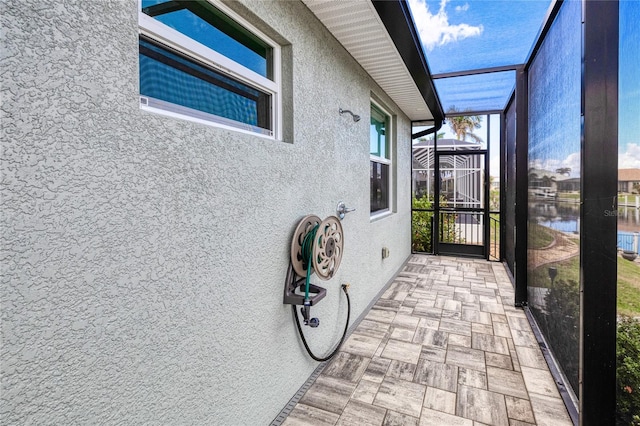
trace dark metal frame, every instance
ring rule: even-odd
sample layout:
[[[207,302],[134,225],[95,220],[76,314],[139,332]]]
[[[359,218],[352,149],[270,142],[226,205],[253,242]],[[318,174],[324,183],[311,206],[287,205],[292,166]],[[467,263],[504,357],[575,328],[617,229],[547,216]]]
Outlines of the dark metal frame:
[[[523,66],[517,73],[516,78],[515,104],[516,112],[516,174],[515,178],[516,194],[515,216],[516,220],[515,239],[515,306],[521,307],[526,305],[528,300],[527,287],[527,260],[528,238],[527,232],[528,214],[528,90],[528,75]]]
[[[491,115],[487,114],[487,147],[485,156],[484,173],[484,228],[484,246],[485,258],[488,260],[491,254],[490,249],[491,236],[490,231],[491,219],[490,196],[490,169],[489,171],[491,151],[490,153],[491,141]]]
[[[470,70],[442,73],[432,75],[433,80],[446,78],[468,76],[484,74],[500,72],[509,71],[516,71],[523,64],[514,65],[500,66],[485,68]]]
[[[618,162],[617,155],[610,155],[618,152],[618,74],[619,6],[618,1],[583,0],[583,76],[582,100],[583,127],[581,189],[582,195],[581,224],[581,285],[580,398],[581,425],[610,424],[614,422],[616,409],[616,366],[617,240],[617,196]]]
[[[508,269],[513,282],[515,283],[515,235],[515,209],[506,210],[507,203],[510,201],[515,205],[515,189],[511,183],[515,178],[509,170],[509,164],[515,161],[511,156],[511,152],[515,153],[516,138],[514,133],[512,143],[510,143],[508,128],[508,117],[507,113],[510,108],[514,108],[514,129],[516,125],[515,120],[515,88],[510,98],[505,107],[505,112],[503,116],[503,125],[502,129],[504,132],[501,148],[501,153],[504,152],[504,160],[501,159],[501,193],[504,204],[500,204],[502,213],[501,218],[503,223],[501,228],[504,236],[503,243],[504,250],[503,257]],[[510,199],[508,191],[513,191],[514,201]],[[507,256],[507,247],[513,255],[514,256]],[[512,227],[507,233],[508,226]],[[507,183],[511,185],[507,189]],[[511,236],[510,240],[506,239]]]
[[[432,232],[432,241],[434,254],[439,255],[450,255],[474,257],[478,257],[488,259],[489,255],[489,240],[488,236],[489,224],[489,207],[488,180],[489,172],[488,168],[489,154],[488,150],[450,151],[438,151],[436,141],[434,156],[434,182],[436,182],[434,189],[435,202],[434,205],[434,226]],[[460,209],[451,209],[456,210],[482,213],[484,217],[484,240],[482,246],[462,244],[442,243],[439,238],[440,222],[440,213],[449,211],[440,208],[440,155],[450,156],[461,155],[484,155],[484,174],[485,184],[483,189],[484,205],[481,209],[472,209],[468,208]]]
[[[471,115],[497,115],[501,114],[504,110],[473,110],[471,111],[464,111],[453,113],[449,113],[445,115],[448,117],[466,116]]]
[[[504,222],[506,207],[505,175],[506,155],[506,106],[505,109],[500,115],[500,124],[501,126],[500,139],[500,172],[500,243],[499,260],[501,261],[505,258],[506,248],[506,225],[502,222]]]

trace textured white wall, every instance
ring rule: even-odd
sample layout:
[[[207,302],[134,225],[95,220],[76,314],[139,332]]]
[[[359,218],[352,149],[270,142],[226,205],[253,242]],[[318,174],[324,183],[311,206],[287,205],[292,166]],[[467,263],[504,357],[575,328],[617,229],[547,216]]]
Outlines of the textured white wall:
[[[291,45],[292,101],[293,138],[281,143],[143,112],[138,107],[137,2],[120,0],[47,2],[2,0],[0,18],[2,26],[2,354],[1,424],[141,423],[186,424],[264,424],[273,419],[317,365],[307,356],[296,335],[289,306],[281,305],[291,232],[301,216],[311,213],[324,217],[333,213],[338,200],[358,209],[344,220],[345,254],[337,277],[326,284],[330,294],[313,312],[322,319],[320,328],[309,332],[314,350],[324,353],[340,336],[346,309],[338,284],[350,281],[354,320],[407,258],[410,251],[410,123],[304,6],[296,2],[246,2],[246,6]],[[373,223],[369,218],[369,101],[374,92],[398,115],[398,213]],[[338,107],[350,109],[364,117],[359,123],[338,114]],[[392,257],[381,261],[381,246],[389,246]]]

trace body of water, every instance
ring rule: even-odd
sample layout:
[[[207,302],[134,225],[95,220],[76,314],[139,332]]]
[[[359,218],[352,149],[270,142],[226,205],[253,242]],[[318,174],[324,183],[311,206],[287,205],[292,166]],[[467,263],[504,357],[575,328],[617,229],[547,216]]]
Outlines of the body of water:
[[[640,253],[640,241],[635,243],[633,242],[640,239],[638,235],[640,232],[640,210],[635,208],[620,208],[618,211],[618,247],[624,250],[634,250]],[[579,236],[580,226],[580,220],[576,209],[575,214],[567,214],[566,209],[562,216],[538,218],[538,223],[543,226],[553,229],[560,232],[571,233]]]

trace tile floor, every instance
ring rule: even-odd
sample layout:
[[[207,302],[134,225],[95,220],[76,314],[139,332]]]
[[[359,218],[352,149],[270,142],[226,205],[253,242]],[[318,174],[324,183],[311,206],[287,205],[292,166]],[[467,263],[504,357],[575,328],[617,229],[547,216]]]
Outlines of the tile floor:
[[[461,258],[414,255],[344,344],[340,352],[327,365],[285,420],[284,425],[414,425],[425,426],[454,425],[477,426],[572,425],[557,389],[523,311],[513,307],[513,288],[502,264]]]

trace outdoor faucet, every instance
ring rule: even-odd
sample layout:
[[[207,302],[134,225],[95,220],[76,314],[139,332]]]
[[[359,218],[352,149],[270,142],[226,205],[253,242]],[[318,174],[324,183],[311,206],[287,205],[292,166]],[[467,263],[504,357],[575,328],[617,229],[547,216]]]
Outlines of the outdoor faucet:
[[[345,203],[341,201],[340,201],[337,206],[336,211],[338,216],[340,220],[344,219],[346,213],[352,212],[356,210],[355,208],[350,208],[346,207]]]

